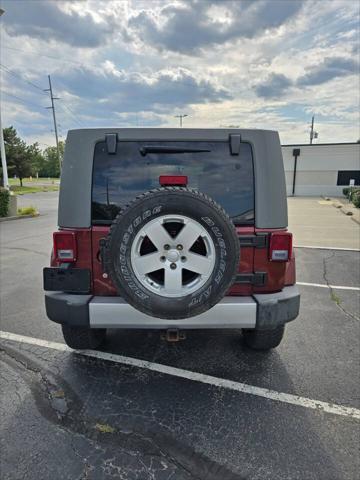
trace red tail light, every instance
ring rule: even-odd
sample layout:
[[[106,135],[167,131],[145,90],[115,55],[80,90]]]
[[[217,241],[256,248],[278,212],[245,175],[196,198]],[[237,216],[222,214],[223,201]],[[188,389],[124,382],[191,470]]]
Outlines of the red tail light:
[[[55,260],[61,262],[75,262],[77,257],[76,244],[76,234],[73,232],[66,232],[62,231],[60,232],[56,232],[53,234],[53,238],[54,252]]]
[[[271,233],[270,239],[269,256],[269,261],[282,261],[282,262],[291,260],[292,254],[292,234],[285,232],[279,232],[277,233]]]
[[[159,182],[161,186],[186,186],[188,182],[188,178],[187,176],[177,175],[160,175],[159,178]]]

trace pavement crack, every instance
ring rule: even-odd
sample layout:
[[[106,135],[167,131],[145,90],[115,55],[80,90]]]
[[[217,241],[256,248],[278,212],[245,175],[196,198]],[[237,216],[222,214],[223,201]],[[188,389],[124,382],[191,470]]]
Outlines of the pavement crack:
[[[40,415],[53,424],[63,432],[70,435],[71,441],[71,448],[75,455],[81,462],[82,470],[78,480],[88,480],[96,468],[92,456],[83,454],[76,444],[76,438],[82,439],[86,444],[85,448],[91,451],[101,453],[102,459],[115,451],[119,454],[129,456],[129,467],[122,465],[121,470],[131,468],[134,456],[141,465],[141,470],[145,469],[149,479],[150,473],[156,469],[150,461],[150,467],[141,460],[146,458],[162,460],[173,468],[183,473],[184,477],[194,480],[239,480],[243,478],[233,472],[227,467],[198,451],[191,445],[185,443],[178,439],[175,431],[170,435],[162,430],[147,429],[142,419],[138,424],[136,429],[132,425],[130,433],[114,425],[111,431],[102,433],[96,429],[96,424],[107,424],[107,417],[100,418],[84,415],[86,399],[78,397],[69,384],[62,378],[42,368],[33,360],[27,356],[28,352],[24,351],[20,352],[4,343],[0,349],[4,361],[12,368],[18,370],[22,377],[29,387]],[[115,476],[120,478],[120,470]]]
[[[161,457],[167,460],[172,464],[189,475],[191,479],[196,480],[203,480],[204,477],[195,476],[189,467],[182,462],[178,460],[175,456],[164,449],[152,438],[146,435],[142,434],[138,432],[134,432],[134,436],[138,436],[144,440],[149,442],[158,450],[158,454],[153,456]]]
[[[327,262],[333,258],[335,257],[336,252],[331,252],[333,253],[328,256],[323,258],[323,278],[330,291],[330,296],[331,300],[335,302],[336,306],[348,317],[355,320],[359,321],[360,319],[360,318],[345,309],[342,304],[341,301],[340,297],[336,294],[328,279]]]
[[[74,444],[74,437],[70,437],[70,446],[75,455],[75,456],[79,458],[83,464],[83,471],[79,477],[79,480],[87,480],[91,477],[89,477],[90,472],[94,470],[94,466],[92,466],[87,457],[82,456],[79,452]]]
[[[23,354],[9,347],[2,347],[0,350],[10,361],[2,360],[11,365],[13,363],[22,367],[23,371],[38,378],[38,382],[35,382],[30,378],[25,379],[34,397],[38,409],[41,414],[50,421],[59,425],[68,416],[71,411],[71,405],[75,402],[67,399],[65,392],[70,390],[67,385],[63,390],[61,383],[65,383],[62,380],[60,381],[55,378],[49,379],[52,375],[43,372],[41,368],[36,365],[35,362],[29,359]],[[43,400],[44,394],[47,401]]]
[[[189,446],[180,442],[174,438],[158,433],[151,434],[150,432],[145,434],[135,431],[131,434],[140,438],[144,441],[149,443],[155,447],[156,453],[152,452],[151,456],[163,458],[176,467],[188,475],[190,479],[197,480],[218,480],[220,477],[223,480],[242,480],[243,478],[229,470],[228,468],[207,457]]]

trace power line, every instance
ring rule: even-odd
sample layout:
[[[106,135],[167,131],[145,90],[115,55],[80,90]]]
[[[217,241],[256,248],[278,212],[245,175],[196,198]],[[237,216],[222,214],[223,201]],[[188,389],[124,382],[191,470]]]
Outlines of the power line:
[[[45,54],[44,53],[40,53],[32,49],[29,49],[30,51],[31,52],[37,56],[44,57],[60,61],[66,63],[68,63],[80,65],[84,66],[89,65],[96,67],[99,67],[99,64],[91,63],[84,64],[83,62],[79,62],[75,60],[59,58],[58,56],[54,56]],[[29,53],[29,51],[27,50],[11,47],[5,46],[1,47],[9,50],[18,51],[24,53]]]
[[[66,109],[72,118],[79,126],[83,126],[82,122],[79,120],[78,119],[74,113],[73,113],[67,105],[63,104],[60,103],[59,105],[63,110]]]
[[[46,92],[45,94],[44,89],[23,77],[19,74],[15,72],[10,69],[5,65],[0,63],[0,68],[2,68],[5,72],[10,74],[20,79],[30,85],[41,91],[41,95],[42,94],[46,96]],[[73,119],[78,125],[82,126],[81,122],[77,119],[75,115],[70,109],[70,108],[65,105],[61,105],[62,107],[66,109]]]
[[[158,77],[156,81],[161,82],[169,83],[176,86],[176,84],[181,85],[185,85],[189,86],[193,88],[202,89],[208,89],[208,85],[202,85],[199,83],[197,83],[195,78],[193,78],[193,82],[189,82],[180,78],[175,78],[171,79],[164,77]],[[29,50],[37,56],[50,58],[58,61],[67,63],[76,64],[80,66],[91,66],[99,68],[99,64],[87,63],[80,62],[68,59],[65,59],[53,56],[38,52],[32,49]],[[68,106],[60,104],[60,105],[63,110],[66,109],[73,119],[79,126],[84,126],[81,122],[71,110]],[[29,53],[29,51],[24,50],[12,47],[4,46],[2,47],[10,50],[19,51],[25,53]],[[180,115],[176,117],[180,119],[180,126],[182,126],[184,116],[185,117],[189,115]],[[26,81],[38,89],[42,88],[38,86],[32,82],[25,80]],[[140,72],[128,72],[128,74],[136,74],[140,75]],[[10,71],[9,67],[5,67],[9,73],[15,73]],[[49,91],[50,89],[45,90]]]
[[[71,117],[79,126],[84,127],[84,125],[79,119],[72,109],[66,104],[62,103],[59,104],[66,116],[67,114],[70,119],[69,114]],[[57,84],[61,84],[60,85],[65,91],[67,91],[67,87],[60,81],[57,79]],[[68,110],[66,114],[64,110]]]
[[[18,78],[32,86],[37,89],[40,90],[43,95],[45,95],[42,88],[29,80],[25,78],[21,75],[16,72],[13,71],[3,64],[0,63],[0,66],[5,72],[10,74]]]
[[[47,108],[42,106],[41,106],[29,101],[19,97],[13,94],[11,94],[7,92],[2,92],[2,94],[12,97],[21,102],[25,104],[27,104],[40,109]],[[72,116],[72,117],[75,122],[77,122],[78,125],[82,127],[84,126],[76,117],[73,113]],[[61,107],[64,107],[70,111],[66,105],[64,105],[60,104]],[[67,115],[69,114],[64,113]],[[51,108],[53,107],[48,107]]]
[[[3,94],[14,98],[22,103],[30,105],[39,109],[48,108],[52,109],[51,108],[53,107],[45,107],[41,106],[29,101],[19,97],[13,94],[11,94],[7,92],[0,92]],[[82,127],[85,126],[74,116],[76,115],[72,114],[72,117],[75,122],[77,122],[78,125]],[[65,107],[67,109],[69,108],[64,105],[62,105],[60,104],[61,107]],[[69,112],[70,114],[70,109]]]
[[[8,96],[12,97],[26,104],[27,104],[37,107],[35,108],[39,108],[43,109],[44,107],[40,105],[38,105],[27,100],[21,98],[13,94],[11,94],[7,92],[2,91],[2,94],[4,94]]]

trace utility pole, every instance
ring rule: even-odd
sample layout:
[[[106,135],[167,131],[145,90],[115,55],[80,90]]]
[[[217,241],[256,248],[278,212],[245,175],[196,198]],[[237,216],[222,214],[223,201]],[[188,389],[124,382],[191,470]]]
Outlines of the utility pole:
[[[310,134],[310,144],[314,143],[313,142],[314,137],[315,139],[318,138],[318,132],[314,131],[314,116],[313,114],[312,118]]]
[[[180,122],[180,127],[182,127],[182,123],[183,123],[182,121],[184,117],[188,117],[188,114],[179,114],[181,115],[176,115],[175,118],[179,118]]]
[[[0,112],[0,141],[1,155],[1,159],[3,175],[3,184],[4,188],[9,189],[9,185],[7,168],[6,155],[4,141],[4,140],[1,117],[1,109]]]
[[[46,91],[50,92],[51,104],[53,105],[50,107],[45,107],[48,109],[52,109],[53,114],[54,128],[56,141],[57,155],[60,171],[61,172],[62,165],[61,162],[59,147],[58,136],[55,108],[54,104],[54,100],[58,100],[59,98],[58,97],[54,97],[53,94],[50,75],[48,75],[49,85],[49,89],[45,89],[44,91]]]
[[[7,168],[6,155],[4,141],[4,140],[1,117],[1,105],[0,108],[0,149],[2,166],[3,174],[3,182],[4,188],[9,189],[9,185]],[[5,11],[1,8],[0,9],[0,16],[4,14]]]

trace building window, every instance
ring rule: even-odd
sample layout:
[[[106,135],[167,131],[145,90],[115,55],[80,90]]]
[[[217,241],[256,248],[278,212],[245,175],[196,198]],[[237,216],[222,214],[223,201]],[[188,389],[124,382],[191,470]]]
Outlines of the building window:
[[[355,180],[355,185],[360,185],[360,170],[355,170],[353,171],[347,170],[343,171],[338,171],[337,185],[342,186],[347,186],[351,183],[350,182],[351,179]]]

